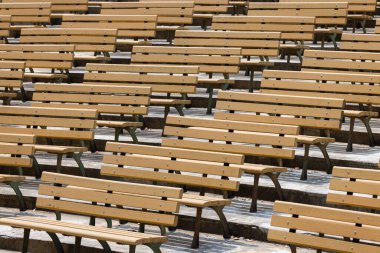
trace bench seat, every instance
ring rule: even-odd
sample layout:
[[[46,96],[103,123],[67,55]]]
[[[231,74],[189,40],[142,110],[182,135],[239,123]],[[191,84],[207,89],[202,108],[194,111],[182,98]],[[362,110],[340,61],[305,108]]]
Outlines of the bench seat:
[[[91,56],[87,55],[85,56],[79,55],[81,56],[76,55],[75,57],[74,55],[74,60],[78,61],[95,62],[107,62],[111,61],[111,57],[105,56]]]
[[[4,174],[0,174],[0,181],[1,183],[8,182],[21,182],[25,181],[26,177],[22,176],[12,175]]]
[[[297,141],[298,143],[307,144],[316,145],[314,144],[323,143],[331,143],[335,142],[335,139],[333,138],[326,137],[312,136],[298,135],[297,137],[296,135]]]
[[[225,79],[209,79],[201,78],[199,79],[198,80],[198,84],[204,84],[213,85],[230,84],[234,84],[235,82],[235,80]]]
[[[68,77],[68,75],[67,74],[51,73],[25,73],[24,76],[26,78],[30,78],[47,79],[51,80],[62,79],[67,79]]]
[[[36,152],[45,152],[57,154],[67,154],[80,152],[79,153],[87,152],[87,147],[82,147],[66,146],[62,146],[44,145],[34,145]]]
[[[138,40],[138,41],[126,39],[119,39],[116,41],[116,45],[142,45],[147,46],[152,45],[152,43],[148,41],[146,41]]]
[[[365,117],[377,117],[379,115],[378,112],[368,111],[362,111],[348,110],[344,110],[344,116],[349,117],[358,117],[356,118]]]
[[[339,34],[343,33],[343,31],[339,29],[331,28],[317,28],[313,31],[316,33],[323,34],[321,33],[326,33],[330,34],[332,33]]]
[[[207,196],[201,196],[193,194],[185,193],[182,198],[183,199],[177,200],[177,201],[182,204],[187,206],[196,207],[208,207],[223,206],[223,207],[231,204],[231,200],[227,199],[220,198]]]
[[[66,236],[71,236],[82,237],[104,241],[109,241],[122,244],[135,245],[139,245],[147,243],[163,243],[167,241],[166,236],[152,235],[144,233],[133,232],[120,229],[98,227],[89,225],[77,224],[66,222],[53,220],[45,218],[37,217],[21,216],[23,217],[18,217],[0,218],[0,224],[20,228],[27,228],[42,231],[47,231],[54,233],[64,234]]]
[[[287,172],[287,168],[278,166],[265,165],[257,164],[244,163],[244,165],[240,165],[237,167],[240,167],[245,173],[252,174],[259,174],[274,173],[278,173]],[[235,167],[235,165],[230,165],[231,167]]]
[[[191,103],[191,101],[190,100],[172,99],[151,99],[151,105],[190,105]]]
[[[120,128],[133,127],[142,127],[143,125],[143,123],[142,122],[124,121],[116,121],[100,120],[96,120],[97,126],[102,127]]]
[[[360,14],[350,14],[346,17],[348,17],[348,19],[366,20],[373,20],[374,18],[374,17],[370,15]]]

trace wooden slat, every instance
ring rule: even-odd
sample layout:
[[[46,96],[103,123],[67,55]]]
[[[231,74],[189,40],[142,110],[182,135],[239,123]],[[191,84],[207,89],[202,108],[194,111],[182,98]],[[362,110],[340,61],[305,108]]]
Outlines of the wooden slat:
[[[107,142],[106,147],[106,151],[112,152],[125,153],[145,155],[150,155],[168,157],[174,157],[182,159],[189,159],[205,161],[225,163],[240,164],[244,163],[244,156],[225,153],[213,152],[207,152],[192,150],[173,148],[154,147],[143,145],[136,145],[121,143]]]
[[[177,223],[177,217],[173,215],[168,214],[164,214],[145,212],[141,211],[124,209],[99,206],[88,204],[50,199],[40,197],[37,199],[36,208],[47,209],[54,211],[59,211],[67,213],[81,214],[82,215],[93,216],[123,220],[138,222],[143,222],[147,224],[159,225],[168,226],[175,226]]]
[[[43,182],[52,183],[57,183],[61,184],[95,189],[116,192],[141,195],[146,195],[152,197],[160,197],[177,198],[181,198],[183,193],[182,189],[170,187],[149,185],[132,183],[115,181],[106,180],[91,178],[86,178],[69,175],[46,172],[44,172],[41,179]]]
[[[173,201],[150,198],[148,202],[146,196],[130,195],[115,193],[108,193],[104,191],[99,191],[92,189],[75,187],[73,188],[44,185],[40,185],[39,189],[38,191],[40,195],[48,196],[57,197],[68,199],[72,199],[84,201],[88,201],[102,203],[107,203],[112,205],[116,205],[125,206],[136,208],[144,208],[153,210],[157,210],[167,212],[179,212],[179,206],[177,202]]]
[[[232,191],[237,191],[239,187],[239,182],[234,181],[203,177],[188,175],[183,175],[164,172],[159,172],[128,168],[122,168],[106,166],[102,166],[101,171],[102,175],[112,176],[116,176],[133,179],[144,180],[149,179],[152,181],[156,181],[168,183],[173,183],[181,185],[188,185],[201,187],[205,187],[213,189],[227,190]]]
[[[221,129],[243,131],[258,132],[278,134],[286,134],[295,135],[299,133],[299,127],[295,126],[278,125],[270,124],[255,123],[241,122],[220,120],[210,119],[203,119],[187,117],[173,116],[168,116],[166,121],[166,125],[174,125],[192,127],[200,127]]]

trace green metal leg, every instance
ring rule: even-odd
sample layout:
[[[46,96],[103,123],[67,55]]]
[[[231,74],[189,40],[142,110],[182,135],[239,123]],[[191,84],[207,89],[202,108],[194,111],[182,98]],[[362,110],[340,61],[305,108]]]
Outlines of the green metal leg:
[[[63,155],[61,154],[57,154],[57,167],[56,169],[58,173],[61,173],[62,161]]]
[[[137,144],[138,142],[138,140],[136,134],[136,128],[134,127],[129,127],[126,129],[127,131],[130,135],[132,137],[133,143]]]
[[[180,116],[184,116],[183,107],[182,105],[176,105],[174,106],[177,111],[178,112]]]
[[[19,188],[19,183],[17,182],[7,182],[8,185],[13,189],[16,194],[19,203],[19,207],[20,211],[25,211],[27,210],[27,206],[24,198],[22,193]]]
[[[212,114],[213,100],[213,89],[212,85],[209,85],[208,90],[209,88],[209,92],[208,105],[206,114]]]
[[[135,253],[136,251],[136,245],[130,245],[129,248],[129,253]]]
[[[147,246],[155,253],[161,253],[161,252],[160,248],[161,244],[146,244],[146,246]]]
[[[64,253],[63,247],[57,235],[54,233],[47,232],[48,236],[49,235],[53,242],[55,246],[56,252],[57,253]]]
[[[166,236],[167,232],[166,234],[166,227],[161,225],[160,227],[159,225],[160,231],[162,236]]]
[[[114,139],[116,143],[117,141],[118,143],[119,139],[122,129],[120,128],[116,128],[115,131],[115,138]]]
[[[82,238],[80,237],[75,237],[75,242],[74,253],[80,253],[81,246],[81,242]]]
[[[108,253],[112,253],[112,251],[108,243],[105,241],[98,240],[100,244],[101,244],[103,248],[103,252]]]
[[[76,162],[77,163],[80,170],[82,176],[86,177],[86,173],[85,168],[81,160],[81,157],[82,153],[73,153],[73,157]]]
[[[26,253],[28,252],[28,248],[30,235],[30,229],[24,229],[23,245],[22,249],[22,253]]]
[[[145,224],[141,223],[140,223],[139,227],[139,231],[140,233],[144,233],[145,231]]]
[[[112,228],[112,219],[108,218],[105,219],[107,223],[107,227],[109,228]]]
[[[37,160],[36,159],[34,155],[31,155],[28,157],[32,158],[33,162],[32,167],[34,168],[35,172],[35,177],[36,179],[40,179],[41,177],[42,171],[39,165]]]

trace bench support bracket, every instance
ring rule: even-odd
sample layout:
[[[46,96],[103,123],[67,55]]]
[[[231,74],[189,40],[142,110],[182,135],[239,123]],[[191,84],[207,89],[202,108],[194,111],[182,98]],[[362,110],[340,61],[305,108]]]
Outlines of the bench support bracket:
[[[222,226],[223,230],[223,236],[225,239],[229,239],[231,237],[230,230],[227,220],[223,212],[223,207],[225,206],[215,206],[211,207],[217,214],[220,220],[220,222]]]
[[[19,210],[22,211],[26,211],[27,209],[27,207],[24,196],[23,195],[19,188],[19,183],[17,182],[6,182],[14,191],[17,197],[19,204]]]
[[[63,247],[57,235],[54,233],[47,232],[48,236],[49,235],[53,242],[57,253],[64,253]]]

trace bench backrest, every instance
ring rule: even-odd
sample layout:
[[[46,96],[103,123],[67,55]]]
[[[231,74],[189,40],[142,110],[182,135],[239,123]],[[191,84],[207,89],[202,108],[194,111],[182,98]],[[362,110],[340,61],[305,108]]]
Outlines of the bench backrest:
[[[231,16],[215,15],[212,20],[212,24],[211,28],[214,30],[237,31],[250,31],[273,32],[281,32],[281,37],[283,40],[300,41],[310,41],[314,39],[315,17],[287,16]]]
[[[320,249],[330,252],[350,252],[354,253],[369,252],[378,252],[380,239],[376,234],[380,233],[380,216],[377,214],[373,214],[362,212],[357,212],[346,210],[286,202],[276,201],[274,205],[273,211],[282,214],[276,214],[272,216],[271,223],[272,228],[268,231],[268,240],[281,243],[308,248]]]
[[[372,13],[376,11],[376,8],[377,0],[327,0],[280,0],[281,4],[283,2],[298,2],[307,3],[312,2],[325,3],[327,2],[332,3],[330,2],[339,3],[348,3],[348,11],[351,13]]]
[[[113,85],[126,86],[151,87],[152,92],[163,93],[181,93],[179,94],[195,93],[198,80],[199,67],[191,66],[148,65],[142,65],[132,64],[128,65],[116,64],[86,64],[86,72],[84,76],[84,83],[90,85]]]
[[[64,15],[62,19],[62,28],[81,28],[114,29],[118,30],[117,38],[151,38],[155,37],[156,33],[157,21],[157,15],[109,15],[89,14],[87,15]]]
[[[361,208],[365,208],[375,210],[380,210],[380,200],[376,197],[380,195],[380,171],[375,169],[350,168],[344,167],[334,167],[333,172],[334,178],[331,179],[329,188],[330,190],[327,196],[327,203],[332,204]]]
[[[2,88],[0,92],[0,96],[3,97],[7,97],[7,93],[12,93],[18,91],[16,90],[20,90],[23,84],[24,72],[25,66],[25,62],[13,61],[0,61],[0,87]]]
[[[227,48],[236,47],[242,48],[242,56],[258,57],[273,56],[275,57],[279,55],[279,50],[281,37],[281,33],[277,32],[257,32],[235,31],[198,31],[176,30],[175,37],[173,44],[176,46],[210,47],[223,47]]]
[[[101,29],[79,28],[29,28],[21,30],[20,43],[31,44],[66,44],[75,45],[75,52],[114,52],[116,47],[115,44],[116,43],[117,31],[116,29]]]
[[[179,25],[192,24],[193,20],[194,2],[192,1],[153,1],[149,2],[102,2],[101,7],[101,14],[106,15],[158,15],[158,24],[160,25],[164,24],[169,25]]]
[[[11,18],[11,16],[9,15],[0,15],[0,35],[1,41],[0,39],[0,44],[6,43],[6,38],[10,36]]]
[[[328,3],[312,2],[311,3],[300,1],[296,3],[292,3],[284,2],[280,1],[280,3],[276,2],[254,2],[250,3],[249,7],[248,16],[298,16],[315,17],[315,24],[319,26],[343,26],[347,24],[348,2],[343,2],[339,3],[339,2],[332,1]]]
[[[242,122],[236,122],[227,120],[207,119],[173,116],[168,116],[164,130],[164,135],[172,138],[162,139],[162,146],[218,152],[225,152],[250,156],[255,156],[275,158],[294,159],[295,152],[288,147],[295,147],[297,142],[294,136],[283,136],[286,135],[295,135],[299,133],[299,127],[295,126],[274,125],[258,123]]]
[[[328,72],[289,71],[271,70],[265,70],[263,74],[263,79],[261,83],[261,93],[300,96],[304,96],[328,98],[327,97],[344,99],[346,103],[371,104],[380,104],[380,76],[373,76],[357,73],[359,74],[352,74]]]
[[[379,49],[380,41],[380,34],[365,34],[343,33],[341,39],[340,48],[341,50],[358,51],[380,52],[380,47]]]
[[[302,64],[302,70],[313,71],[340,71],[345,73],[352,72],[378,72],[380,69],[380,53],[365,52],[345,51],[336,51],[314,50],[305,50],[304,54],[304,58]]]
[[[75,45],[54,45],[50,44],[44,45],[13,44],[0,44],[0,59],[8,61],[21,61],[25,62],[25,67],[35,70],[36,69],[67,70],[72,68],[73,64],[74,57],[74,53]]]
[[[54,13],[61,13],[59,14],[68,13],[86,13],[88,10],[88,0],[2,0],[2,3],[27,3],[40,2],[51,3],[51,12]]]
[[[40,185],[38,192],[40,196],[37,198],[36,207],[41,209],[87,216],[93,217],[113,219],[153,225],[172,226],[176,226],[178,218],[175,213],[179,212],[179,204],[175,199],[182,199],[182,189],[178,188],[121,182],[115,181],[74,176],[54,173],[43,172]]]
[[[34,146],[26,145],[29,144],[33,144],[36,142],[36,138],[34,135],[18,134],[1,133],[0,130],[0,166],[9,167],[32,167],[32,158],[27,156],[34,155],[35,150]]]
[[[130,144],[107,142],[106,147],[106,151],[113,152],[113,155],[105,155],[101,169],[101,175],[113,176],[136,180],[145,180],[164,183],[193,186],[204,188],[233,191],[237,191],[239,187],[239,181],[236,180],[241,177],[242,171],[239,167],[243,162],[245,156],[225,153],[192,150],[164,147],[158,147],[143,145]],[[237,166],[228,166],[233,163]]]
[[[313,97],[282,95],[258,93],[251,93],[223,91],[219,91],[216,107],[216,109],[227,110],[227,112],[215,112],[215,118],[236,121],[265,123],[289,125],[294,125],[308,128],[325,129],[334,129],[339,130],[342,123],[343,110],[345,103],[343,99],[319,98]]]
[[[241,48],[202,47],[186,47],[164,46],[134,46],[132,50],[132,55],[131,62],[139,64],[175,64],[199,66],[199,71],[202,73],[239,73],[239,65],[241,60],[240,56],[242,51]]]
[[[0,15],[10,15],[12,24],[20,24],[24,25],[26,24],[30,25],[31,24],[35,25],[44,24],[50,24],[51,6],[52,6],[51,2],[39,2],[36,0],[35,2],[27,3],[3,3],[5,2],[0,3]]]
[[[148,114],[148,108],[150,101],[151,88],[147,87],[136,87],[108,86],[95,85],[97,86],[78,84],[48,84],[40,83],[35,85],[35,90],[33,94],[33,99],[32,106],[40,107],[59,108],[84,109],[97,109],[100,117],[100,114],[122,115],[123,120],[125,116],[132,115],[144,115]]]
[[[52,139],[81,140],[92,140],[94,137],[94,129],[96,125],[95,119],[99,116],[96,110],[82,109],[71,109],[45,108],[25,106],[2,106],[0,109],[0,133],[31,134],[41,138]]]

